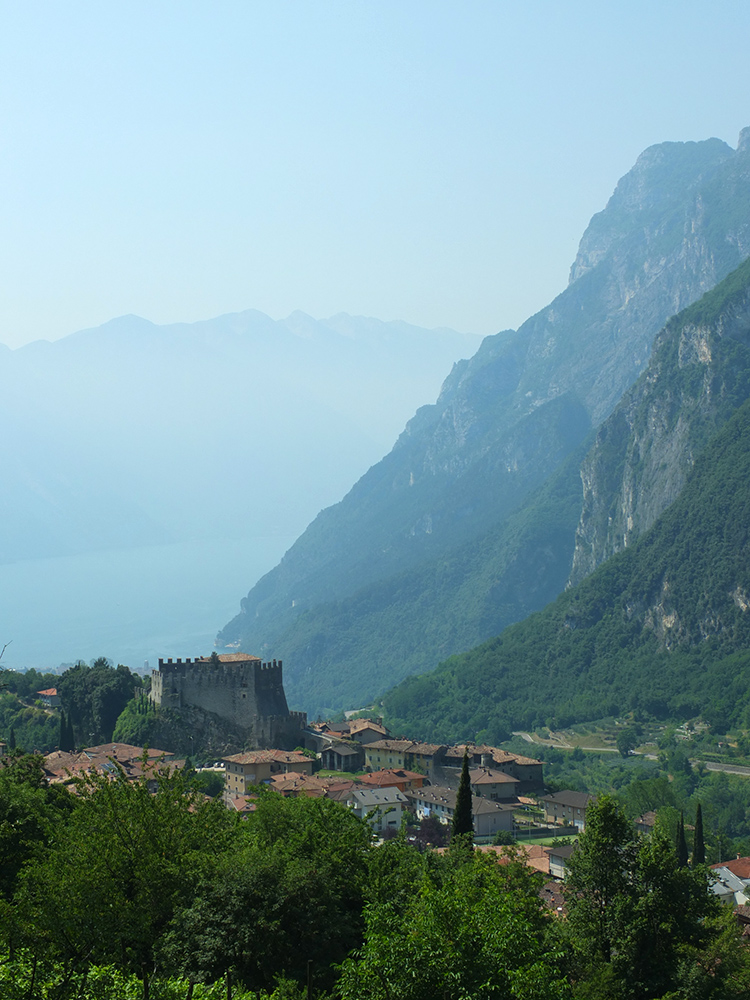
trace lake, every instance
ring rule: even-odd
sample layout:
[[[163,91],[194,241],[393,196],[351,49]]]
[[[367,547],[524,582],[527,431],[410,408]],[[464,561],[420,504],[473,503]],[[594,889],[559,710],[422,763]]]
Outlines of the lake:
[[[1,662],[3,668],[57,670],[61,664],[103,656],[141,672],[147,660],[152,668],[160,657],[192,657],[211,653],[216,634],[239,610],[239,603],[258,579],[276,564],[295,538],[276,535],[175,543],[168,545],[104,551],[68,557],[28,560],[0,566],[0,648],[10,641]]]

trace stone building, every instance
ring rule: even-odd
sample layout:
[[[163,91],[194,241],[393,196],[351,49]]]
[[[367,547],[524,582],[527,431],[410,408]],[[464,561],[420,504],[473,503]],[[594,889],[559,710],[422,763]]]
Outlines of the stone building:
[[[261,747],[295,746],[302,743],[306,719],[305,713],[289,711],[284,691],[281,660],[264,663],[257,657],[241,653],[234,653],[187,659],[160,659],[158,668],[152,671],[150,699],[159,707],[174,710],[189,707],[213,714],[234,730],[244,734],[246,744]]]

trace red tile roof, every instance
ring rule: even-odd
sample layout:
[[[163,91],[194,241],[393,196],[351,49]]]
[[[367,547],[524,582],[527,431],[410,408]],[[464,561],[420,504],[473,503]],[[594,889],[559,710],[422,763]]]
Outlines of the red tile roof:
[[[745,856],[736,858],[732,860],[711,865],[711,869],[726,868],[734,875],[738,878],[745,880],[750,880],[750,857]]]
[[[414,745],[412,741],[408,740],[385,739],[372,742],[365,747],[366,752],[371,752],[374,750],[381,750],[387,752],[403,752],[407,751]]]
[[[381,769],[371,773],[363,775],[358,779],[361,784],[376,787],[401,787],[414,782],[423,782],[424,776],[416,772],[402,769]]]
[[[146,762],[144,767],[144,749],[126,744],[110,744],[87,748],[80,752],[55,751],[45,756],[44,770],[52,783],[64,782],[74,777],[92,773],[114,775],[119,768],[128,778],[137,779],[146,772],[153,772],[155,768],[171,770],[184,766],[184,761],[174,761],[168,752],[155,749],[146,750]]]
[[[296,751],[286,751],[274,749],[262,750],[249,751],[229,756],[223,757],[222,760],[231,763],[245,764],[262,763],[301,763],[310,760],[306,755]]]

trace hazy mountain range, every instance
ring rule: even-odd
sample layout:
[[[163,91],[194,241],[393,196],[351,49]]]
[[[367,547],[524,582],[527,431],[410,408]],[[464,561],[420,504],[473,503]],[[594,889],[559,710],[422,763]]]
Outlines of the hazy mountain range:
[[[256,584],[242,603],[242,612],[220,632],[219,643],[285,658],[290,701],[311,711],[367,701],[408,675],[434,668],[444,657],[467,650],[554,599],[572,579],[579,579],[649,526],[679,494],[698,447],[710,436],[710,418],[701,432],[664,434],[679,459],[652,459],[650,500],[635,500],[622,463],[631,446],[619,440],[613,448],[595,433],[647,366],[655,336],[671,316],[692,304],[750,255],[750,130],[743,130],[737,150],[716,139],[695,143],[665,143],[646,150],[584,233],[566,290],[518,329],[485,339],[475,356],[453,368],[435,405],[419,409],[387,456],[365,474],[339,503],[321,513],[273,571]],[[604,466],[606,489],[592,488],[587,470]]]
[[[198,323],[160,326],[130,315],[53,342],[39,341],[15,350],[0,347],[0,378],[4,387],[0,455],[4,481],[0,499],[0,562],[192,539],[298,532],[379,457],[417,405],[436,397],[443,374],[455,360],[473,353],[480,338],[444,330],[427,331],[407,324],[340,315],[321,322],[297,312],[281,322],[251,310]]]

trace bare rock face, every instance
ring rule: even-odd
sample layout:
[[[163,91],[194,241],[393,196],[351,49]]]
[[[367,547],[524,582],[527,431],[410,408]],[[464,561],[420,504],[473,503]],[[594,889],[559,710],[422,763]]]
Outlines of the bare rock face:
[[[750,290],[744,289],[713,317],[696,323],[689,318],[669,324],[657,339],[649,369],[625,395],[609,419],[604,422],[582,466],[583,508],[578,528],[570,584],[576,584],[610,556],[623,549],[648,530],[680,493],[698,452],[750,391]]]

